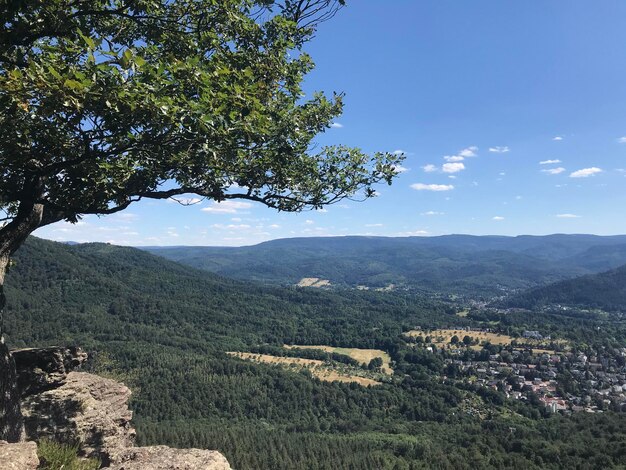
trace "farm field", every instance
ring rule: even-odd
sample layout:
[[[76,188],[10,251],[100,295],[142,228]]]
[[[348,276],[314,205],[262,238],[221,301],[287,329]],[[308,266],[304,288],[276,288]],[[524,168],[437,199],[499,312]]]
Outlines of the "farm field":
[[[390,365],[391,358],[385,351],[374,349],[345,348],[322,345],[285,345],[284,347],[288,349],[292,349],[296,348],[301,349],[315,349],[322,350],[329,353],[334,353],[346,355],[367,366],[371,360],[379,356],[383,361],[382,371],[386,374],[390,375],[393,374],[393,370]]]
[[[321,380],[329,382],[335,382],[356,383],[363,386],[376,385],[380,385],[380,382],[372,379],[351,374],[349,372],[327,366],[324,361],[309,359],[290,357],[281,357],[264,354],[240,352],[228,352],[227,354],[246,360],[278,365],[299,370],[305,368],[309,370],[313,375]]]
[[[552,354],[556,352],[551,349],[545,348],[546,343],[552,342],[552,340],[541,340],[525,338],[514,338],[505,334],[485,331],[469,331],[461,329],[439,329],[430,331],[418,330],[412,330],[405,333],[406,336],[415,337],[430,337],[432,343],[441,346],[450,344],[451,339],[456,336],[461,342],[466,335],[479,344],[471,345],[472,349],[481,349],[480,343],[487,342],[496,345],[509,346],[514,340],[519,345],[533,347],[534,351],[538,353],[547,353]],[[555,340],[555,342],[563,342],[560,340]]]
[[[325,287],[329,287],[331,284],[329,280],[322,279],[312,277],[314,278],[302,278],[296,285],[299,287],[314,287],[318,288]]]

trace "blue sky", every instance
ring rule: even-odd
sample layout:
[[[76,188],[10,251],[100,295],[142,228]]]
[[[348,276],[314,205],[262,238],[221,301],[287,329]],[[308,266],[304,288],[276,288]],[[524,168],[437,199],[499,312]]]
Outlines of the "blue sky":
[[[207,201],[185,208],[172,201],[144,201],[119,214],[102,218],[88,217],[77,225],[61,223],[38,230],[35,235],[56,240],[99,241],[131,245],[247,245],[270,239],[299,236],[358,235],[408,236],[458,233],[507,235],[565,233],[626,234],[626,27],[626,1],[550,0],[523,3],[518,0],[398,0],[353,0],[337,17],[322,26],[307,50],[318,65],[306,81],[306,91],[345,92],[345,111],[332,129],[318,139],[321,144],[345,144],[369,151],[405,151],[404,171],[392,186],[380,186],[378,198],[361,203],[345,201],[321,211],[296,214],[277,213],[259,205],[240,202],[217,204]]]

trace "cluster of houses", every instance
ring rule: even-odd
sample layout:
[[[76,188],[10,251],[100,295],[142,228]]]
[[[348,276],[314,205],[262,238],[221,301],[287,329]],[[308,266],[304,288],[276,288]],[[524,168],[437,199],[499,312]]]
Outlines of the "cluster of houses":
[[[446,370],[453,371],[454,379],[465,381],[491,388],[505,394],[507,398],[521,400],[532,400],[538,404],[542,404],[549,412],[599,412],[606,410],[626,411],[626,348],[612,350],[577,352],[571,350],[533,353],[528,349],[510,346],[491,347],[488,355],[484,351],[473,351],[462,346],[445,350],[445,363],[449,366]],[[547,339],[538,332],[530,331],[523,336],[535,339]]]

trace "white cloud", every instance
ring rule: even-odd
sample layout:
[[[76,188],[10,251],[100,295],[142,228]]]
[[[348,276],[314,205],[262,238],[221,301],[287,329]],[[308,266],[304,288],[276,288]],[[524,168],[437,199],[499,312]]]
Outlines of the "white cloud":
[[[573,178],[578,178],[589,177],[599,173],[603,172],[603,170],[599,168],[595,167],[590,167],[592,168],[587,168],[579,170],[572,172],[569,176]]]
[[[210,227],[221,230],[246,230],[251,228],[251,226],[247,224],[230,224],[226,225],[222,224],[214,224]]]
[[[459,162],[464,161],[465,158],[461,156],[457,155],[453,156],[445,156],[443,157],[445,161],[450,162]]]
[[[372,224],[365,224],[365,227],[383,227],[383,224],[381,223],[376,223]]]
[[[510,148],[507,146],[494,146],[496,147],[491,147],[489,148],[489,152],[496,153],[506,153],[510,151]]]
[[[565,214],[557,214],[556,217],[559,218],[580,218],[581,216],[573,214],[567,213],[563,213]]]
[[[465,165],[462,163],[445,163],[442,167],[442,171],[446,173],[456,173],[465,169]]]
[[[467,147],[469,148],[464,149],[459,152],[459,156],[466,157],[464,158],[471,157],[475,157],[476,155],[476,151],[478,151],[478,147],[474,146]]]
[[[313,220],[307,219],[305,222],[306,225],[313,225],[315,222]]]
[[[618,142],[622,144],[626,143],[626,136],[625,136],[618,138]]]
[[[397,149],[392,152],[392,154],[397,155],[402,155],[407,153],[406,151],[401,149]]]
[[[127,221],[132,220],[134,220],[138,218],[138,215],[133,213],[123,212],[125,213],[119,213],[114,215],[115,218],[122,219]]]
[[[563,139],[563,137],[561,136],[556,136],[551,140],[556,141],[562,141]]]
[[[500,221],[504,220],[504,217],[500,216],[495,216],[491,219],[495,221]]]
[[[539,164],[541,165],[556,164],[561,163],[561,160],[557,159],[550,159],[552,160],[548,160],[540,161]]]
[[[205,212],[216,213],[224,213],[233,214],[238,212],[239,210],[248,209],[252,207],[252,203],[237,201],[223,201],[221,202],[214,202],[211,206],[201,209],[201,210]]]
[[[417,183],[410,185],[412,189],[420,191],[424,190],[427,191],[434,191],[436,192],[453,190],[455,186],[451,185],[429,184]]]
[[[341,123],[335,122],[334,122],[329,126],[332,128],[342,128],[344,127]]]
[[[433,210],[421,213],[421,215],[426,216],[444,215],[444,212],[432,211]]]
[[[272,224],[268,226],[268,227],[272,229],[276,229],[280,228],[280,225],[276,224]]]
[[[553,175],[559,174],[565,171],[566,171],[566,169],[562,167],[557,167],[559,168],[545,169],[541,170],[542,172]]]
[[[428,235],[429,232],[428,232],[424,230],[417,230],[413,231],[410,231],[400,232],[395,235],[398,236],[403,237],[414,236],[421,236]]]
[[[437,167],[434,165],[432,164],[428,164],[422,167],[422,168],[425,172],[429,172],[428,173],[437,171]]]

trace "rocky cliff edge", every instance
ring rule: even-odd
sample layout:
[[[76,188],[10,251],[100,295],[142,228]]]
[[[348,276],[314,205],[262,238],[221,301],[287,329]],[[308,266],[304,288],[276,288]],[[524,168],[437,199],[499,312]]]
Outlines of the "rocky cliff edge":
[[[42,348],[13,350],[22,400],[26,442],[10,444],[0,440],[0,468],[10,470],[27,470],[36,469],[39,463],[35,441],[45,439],[72,444],[78,443],[81,456],[99,458],[105,470],[231,470],[225,456],[215,451],[196,449],[176,449],[164,446],[134,447],[135,431],[131,423],[132,414],[127,405],[132,392],[124,384],[92,374],[74,371],[88,358],[86,354],[78,348]]]

